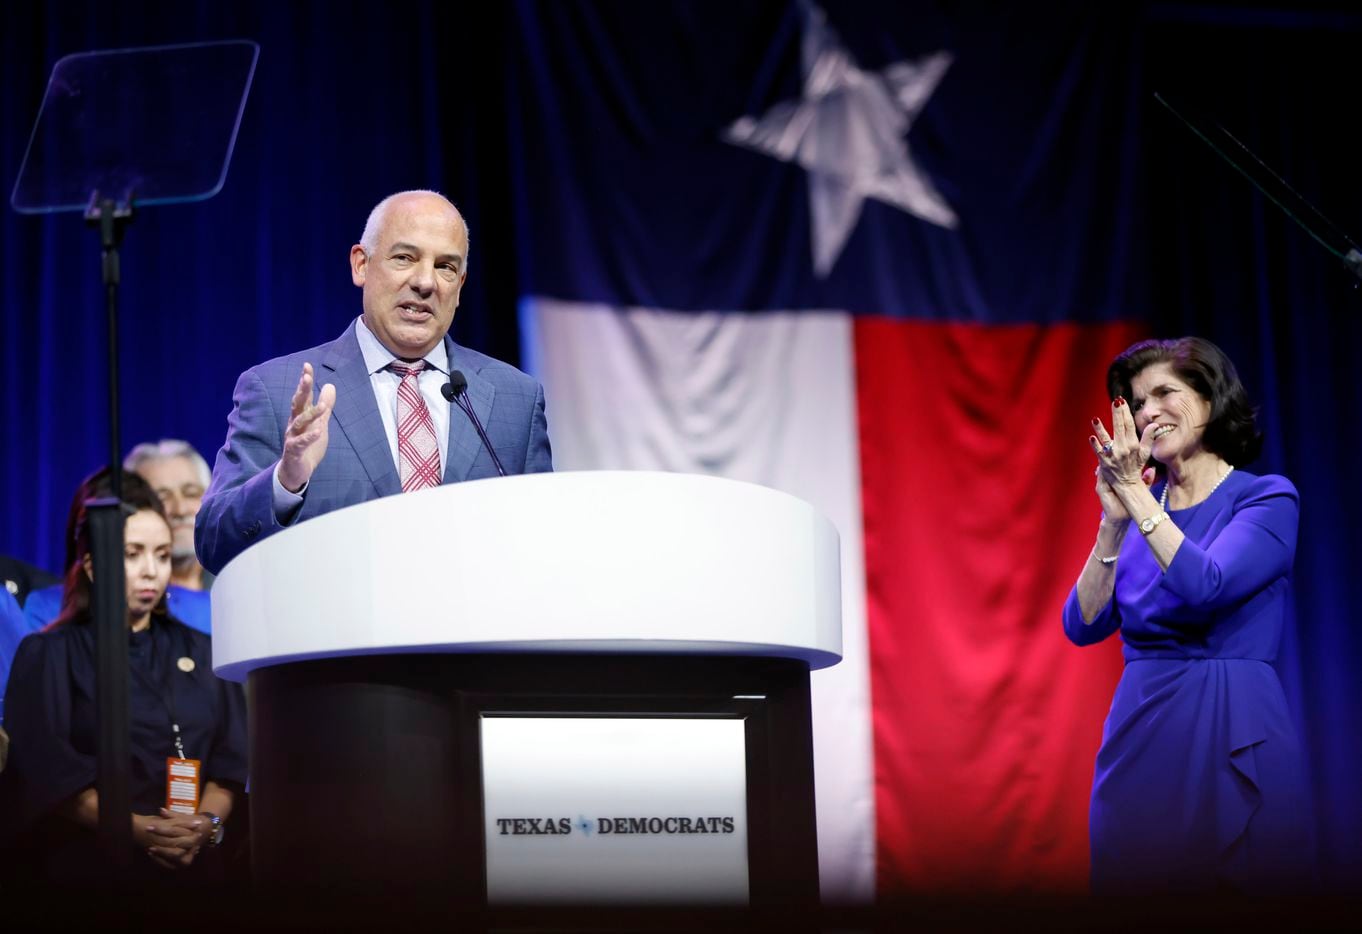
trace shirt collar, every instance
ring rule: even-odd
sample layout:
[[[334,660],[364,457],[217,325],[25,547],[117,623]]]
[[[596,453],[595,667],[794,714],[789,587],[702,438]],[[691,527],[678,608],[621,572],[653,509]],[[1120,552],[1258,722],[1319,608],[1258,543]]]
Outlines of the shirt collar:
[[[357,320],[355,331],[361,353],[368,373],[372,374],[386,369],[388,365],[398,358],[382,344],[370,330],[361,315]],[[429,367],[448,375],[448,355],[443,338],[438,344],[423,357]]]

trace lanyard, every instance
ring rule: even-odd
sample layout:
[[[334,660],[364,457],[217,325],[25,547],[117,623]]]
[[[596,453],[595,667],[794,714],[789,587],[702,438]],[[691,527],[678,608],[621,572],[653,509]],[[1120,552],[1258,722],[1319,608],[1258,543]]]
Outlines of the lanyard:
[[[150,648],[150,667],[153,674],[159,671],[160,676],[154,680],[146,673],[136,666],[131,666],[132,671],[154,695],[160,699],[170,719],[174,745],[179,759],[186,759],[173,699],[174,692],[172,680],[174,666],[161,664],[163,660],[158,649],[157,631],[159,627],[152,621],[149,626]]]

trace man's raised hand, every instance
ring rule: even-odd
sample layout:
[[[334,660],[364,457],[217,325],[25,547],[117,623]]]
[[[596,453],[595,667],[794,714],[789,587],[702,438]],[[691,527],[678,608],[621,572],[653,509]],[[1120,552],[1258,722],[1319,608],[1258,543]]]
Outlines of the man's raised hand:
[[[302,375],[292,398],[290,419],[285,431],[283,451],[280,461],[278,477],[283,487],[290,492],[297,493],[303,488],[327,451],[329,422],[335,401],[335,388],[333,384],[325,384],[318,395],[316,403],[312,404],[314,377],[312,365],[305,362]]]

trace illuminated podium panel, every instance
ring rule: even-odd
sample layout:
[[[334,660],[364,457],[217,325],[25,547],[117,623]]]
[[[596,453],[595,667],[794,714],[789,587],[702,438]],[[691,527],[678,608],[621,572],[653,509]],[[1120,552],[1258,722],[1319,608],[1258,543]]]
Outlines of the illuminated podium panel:
[[[582,472],[482,480],[378,500],[311,520],[248,549],[225,569],[213,588],[215,671],[250,686],[252,865],[260,883],[412,888],[466,907],[533,905],[781,905],[817,901],[818,882],[808,672],[840,660],[839,544],[833,526],[806,503],[768,488],[707,477],[656,473]]]

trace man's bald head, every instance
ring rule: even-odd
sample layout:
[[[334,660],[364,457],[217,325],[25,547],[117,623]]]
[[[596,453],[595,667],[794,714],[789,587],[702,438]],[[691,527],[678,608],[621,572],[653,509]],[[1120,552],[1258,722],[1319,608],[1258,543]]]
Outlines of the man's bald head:
[[[453,320],[466,274],[468,243],[467,225],[455,206],[440,194],[431,191],[404,191],[385,198],[371,212],[360,241],[350,249],[352,282],[363,290],[364,324],[393,355],[409,361],[422,357],[443,339]]]
[[[440,193],[432,190],[416,189],[394,193],[386,197],[373,207],[367,219],[359,243],[371,256],[378,246],[382,229],[389,211],[393,206],[401,202],[424,199],[437,199],[445,204],[458,219],[462,232],[465,249],[465,269],[466,271],[467,250],[470,243],[468,226],[457,207]]]

